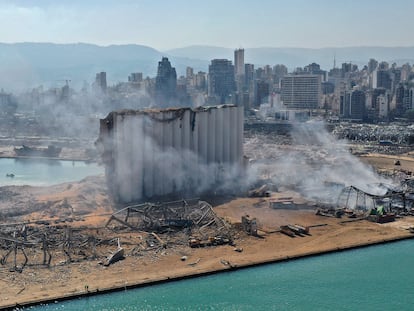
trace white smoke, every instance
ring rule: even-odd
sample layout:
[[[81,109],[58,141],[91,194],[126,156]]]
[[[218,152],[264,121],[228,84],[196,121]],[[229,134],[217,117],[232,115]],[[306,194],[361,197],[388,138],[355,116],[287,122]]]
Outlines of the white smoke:
[[[111,129],[111,122],[114,126],[112,134],[107,135],[105,130],[101,131],[101,136],[97,145],[106,149],[111,156],[107,162],[107,168],[112,166],[114,170],[109,169],[107,177],[111,189],[119,202],[128,202],[157,198],[161,196],[171,196],[192,197],[207,194],[233,194],[247,191],[250,179],[244,170],[242,160],[218,163],[209,161],[199,154],[188,149],[191,144],[199,142],[198,138],[190,138],[181,144],[181,135],[192,134],[183,131],[179,122],[169,122],[173,119],[161,121],[145,115],[136,116],[133,112],[129,116],[127,112],[125,114],[108,116],[107,124]],[[192,146],[196,151],[198,146]],[[166,116],[171,112],[165,111]]]
[[[346,141],[338,140],[326,130],[324,123],[319,121],[310,122],[294,124],[291,133],[291,142],[284,142],[277,144],[268,138],[258,136],[248,139],[245,146],[248,155],[255,159],[253,167],[262,177],[269,178],[281,188],[293,188],[300,191],[305,197],[324,202],[334,203],[343,187],[351,185],[369,192],[377,191],[371,185],[381,183],[391,184],[392,181],[378,175],[373,168],[365,164],[350,152]]]
[[[222,194],[226,193],[235,194],[248,187],[248,181],[244,178],[240,178],[243,174],[242,166],[238,163],[207,163],[193,152],[188,150],[182,151],[172,148],[162,151],[155,144],[154,152],[156,155],[154,159],[154,169],[162,172],[166,183],[173,184],[176,192],[181,192],[188,195],[198,195],[206,193],[211,193]]]
[[[320,202],[335,203],[342,189],[347,186],[352,186],[371,193],[385,190],[375,184],[392,184],[392,181],[378,175],[372,167],[363,163],[349,151],[349,146],[346,141],[338,140],[325,129],[324,122],[316,122],[298,123],[294,125],[289,138],[272,134],[247,137],[244,146],[246,155],[252,159],[251,164],[245,167],[242,163],[208,163],[197,154],[182,148],[177,149],[162,143],[163,148],[157,143],[161,133],[153,132],[160,128],[146,125],[144,137],[139,137],[127,131],[119,137],[133,144],[121,153],[121,157],[131,152],[133,156],[126,155],[125,161],[117,159],[119,175],[117,179],[121,193],[133,192],[130,183],[134,184],[134,178],[142,178],[143,188],[147,190],[148,182],[152,190],[144,193],[143,198],[159,194],[173,194],[191,197],[206,193],[227,194],[239,194],[266,182],[274,184],[280,189],[293,189],[301,193],[304,197]],[[129,167],[131,162],[134,167],[136,161],[145,168]],[[134,176],[131,181],[123,176],[131,176],[131,169]],[[122,121],[124,125],[128,123],[128,117]],[[151,123],[150,117],[145,122]],[[144,133],[140,129],[136,133]]]

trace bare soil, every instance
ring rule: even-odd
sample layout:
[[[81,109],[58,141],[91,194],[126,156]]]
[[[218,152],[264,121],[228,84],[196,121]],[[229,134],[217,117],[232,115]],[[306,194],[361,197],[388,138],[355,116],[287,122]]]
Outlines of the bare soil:
[[[159,235],[166,243],[166,247],[150,247],[146,241],[151,233],[131,230],[118,225],[104,227],[114,209],[113,204],[107,194],[104,177],[89,177],[79,183],[69,183],[48,187],[0,187],[0,211],[3,223],[46,220],[51,227],[72,228],[75,235],[79,233],[82,238],[93,235],[103,241],[94,251],[90,249],[73,255],[73,262],[68,263],[63,248],[54,251],[52,261],[50,266],[40,264],[28,265],[20,272],[10,272],[11,261],[0,267],[0,308],[35,302],[58,299],[60,297],[84,294],[108,289],[128,286],[228,269],[312,254],[409,237],[413,236],[407,229],[414,226],[414,217],[405,217],[389,224],[379,224],[357,219],[323,217],[315,215],[314,207],[303,208],[306,202],[295,192],[273,193],[271,198],[228,198],[223,202],[215,204],[214,211],[233,226],[234,245],[211,246],[200,248],[190,248],[188,244],[188,233],[180,232],[172,234],[165,233]],[[392,171],[397,170],[414,171],[414,160],[410,154],[399,156],[374,155],[363,156],[361,160],[383,170]],[[310,235],[299,236],[292,238],[280,233],[279,226],[288,224],[297,224],[310,227]],[[256,218],[259,225],[259,237],[250,236],[243,232],[240,225],[241,217],[246,215]],[[117,248],[117,238],[125,250],[125,259],[108,266],[102,265],[103,259]],[[300,208],[295,209],[272,209],[268,201],[282,197],[290,197]],[[31,262],[41,262],[42,250],[27,250]],[[19,252],[18,262],[22,262],[22,256]],[[400,166],[395,165],[396,159],[400,160]],[[0,256],[4,255],[5,251],[1,249]],[[44,228],[42,224],[38,224],[39,228]]]

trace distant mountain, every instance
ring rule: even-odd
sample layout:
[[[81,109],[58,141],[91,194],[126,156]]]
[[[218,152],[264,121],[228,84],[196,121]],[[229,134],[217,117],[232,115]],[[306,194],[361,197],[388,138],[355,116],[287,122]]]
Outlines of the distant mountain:
[[[51,85],[61,85],[64,80],[70,80],[75,84],[81,85],[85,80],[89,83],[93,81],[97,72],[106,71],[108,80],[114,82],[127,80],[128,75],[132,72],[143,72],[148,75],[155,75],[158,61],[162,59],[162,53],[149,47],[137,45],[113,45],[105,47],[85,43],[73,44],[30,43],[0,44],[0,88],[22,88],[36,86],[40,84]]]
[[[172,64],[177,70],[177,75],[185,75],[186,66],[194,67],[195,72],[202,71],[207,72],[211,60],[215,58],[224,58],[232,60],[234,49],[208,46],[191,46],[162,52],[150,47],[135,44],[125,45],[100,46],[82,43],[73,44],[33,43],[22,43],[10,44],[0,43],[0,88],[6,91],[12,91],[16,89],[25,89],[42,85],[46,87],[53,86],[62,86],[66,80],[71,80],[71,87],[80,88],[84,81],[92,83],[97,72],[106,71],[109,85],[126,80],[130,72],[141,72],[146,76],[155,77],[158,63],[163,56],[169,57]],[[324,70],[332,68],[335,55],[338,67],[343,62],[351,62],[360,66],[366,64],[371,57],[381,61],[396,62],[400,64],[407,62],[414,63],[414,47],[360,47],[315,49],[297,48],[269,48],[245,48],[245,63],[254,63],[256,67],[266,65],[285,64],[290,69],[307,65],[313,62],[319,63]]]
[[[165,51],[167,54],[172,55],[178,57],[190,57],[193,59],[197,59],[211,61],[209,60],[222,58],[229,59],[233,59],[234,49],[220,47],[212,46],[195,45],[181,48],[173,49]]]
[[[360,66],[367,64],[370,58],[374,58],[379,61],[387,61],[391,63],[396,62],[400,64],[408,62],[414,63],[414,47],[357,47],[335,48],[310,49],[308,48],[282,48],[265,47],[261,48],[245,48],[245,62],[255,64],[257,66],[281,64],[285,64],[290,69],[305,66],[313,62],[320,64],[323,69],[328,70],[333,67],[334,57],[336,57],[336,65],[341,67],[341,63],[347,62],[351,62]],[[208,61],[215,58],[222,58],[233,59],[233,49],[219,47],[205,46],[190,46],[185,48],[174,49],[166,51],[169,55],[180,57],[188,57]]]

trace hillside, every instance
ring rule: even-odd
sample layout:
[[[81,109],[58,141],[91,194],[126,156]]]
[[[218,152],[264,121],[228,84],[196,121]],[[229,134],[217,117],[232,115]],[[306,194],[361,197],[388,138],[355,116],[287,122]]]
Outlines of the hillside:
[[[367,64],[370,58],[374,58],[380,61],[396,62],[400,64],[408,62],[414,63],[414,47],[362,47],[328,48],[315,49],[303,48],[285,48],[263,47],[261,48],[245,48],[245,62],[254,64],[257,66],[281,64],[285,64],[290,69],[297,67],[302,67],[313,62],[320,64],[323,69],[328,70],[333,67],[333,61],[335,56],[337,66],[344,62],[351,62],[360,66]],[[191,56],[192,58],[204,60],[210,60],[214,58],[222,58],[233,59],[233,49],[219,47],[203,46],[191,46],[182,48],[169,50],[165,53],[179,57]]]
[[[71,87],[80,88],[84,82],[92,83],[97,72],[106,71],[109,85],[122,81],[127,81],[128,75],[132,72],[143,72],[144,76],[155,77],[157,69],[157,65],[163,56],[167,56],[177,70],[177,75],[185,75],[186,66],[192,66],[196,72],[201,70],[207,72],[210,61],[215,58],[222,58],[233,59],[233,49],[220,47],[204,46],[191,46],[162,52],[147,46],[133,44],[123,45],[100,46],[82,43],[71,44],[35,43],[20,43],[10,44],[0,43],[0,88],[7,92],[19,89],[26,89],[42,85],[46,87],[55,86],[62,86],[66,80],[71,80]],[[400,64],[407,62],[414,63],[414,47],[358,47],[311,49],[303,48],[279,48],[267,47],[265,48],[245,48],[245,62],[255,64],[256,68],[265,65],[285,64],[290,70],[299,66],[304,66],[313,62],[319,63],[324,70],[332,68],[335,55],[338,67],[343,62],[351,62],[360,66],[366,65],[370,58],[375,58],[380,61],[396,62]]]

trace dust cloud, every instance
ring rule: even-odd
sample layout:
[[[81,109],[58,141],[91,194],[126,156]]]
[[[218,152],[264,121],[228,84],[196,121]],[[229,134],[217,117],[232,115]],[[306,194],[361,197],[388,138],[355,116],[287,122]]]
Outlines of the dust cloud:
[[[365,164],[352,154],[346,140],[339,140],[326,130],[325,124],[321,121],[309,121],[304,123],[293,123],[289,138],[278,135],[268,135],[256,134],[246,138],[245,147],[245,152],[252,161],[250,169],[259,178],[270,181],[280,188],[295,189],[307,198],[326,203],[335,203],[343,188],[351,185],[368,192],[376,193],[384,190],[374,185],[385,184],[392,184],[393,181],[377,174],[371,166]]]

